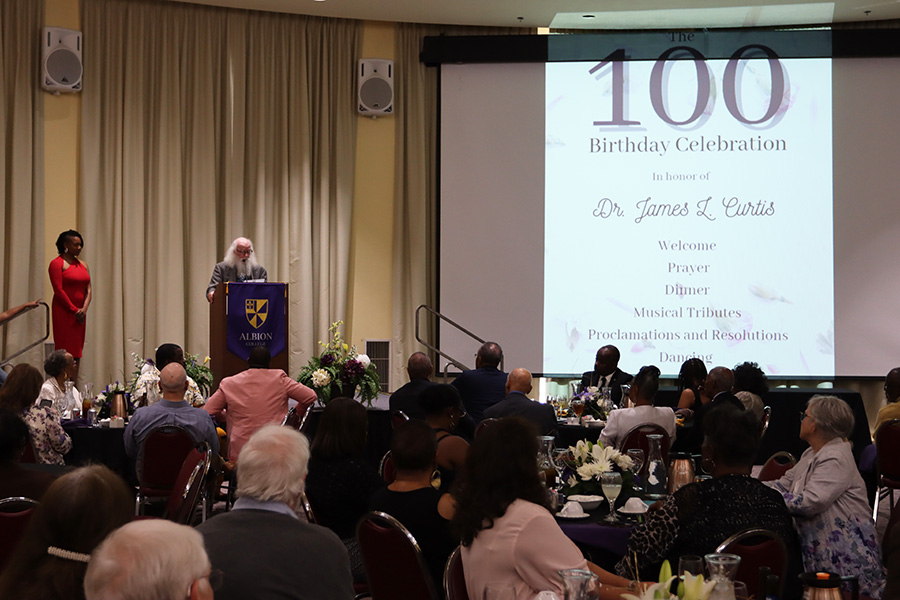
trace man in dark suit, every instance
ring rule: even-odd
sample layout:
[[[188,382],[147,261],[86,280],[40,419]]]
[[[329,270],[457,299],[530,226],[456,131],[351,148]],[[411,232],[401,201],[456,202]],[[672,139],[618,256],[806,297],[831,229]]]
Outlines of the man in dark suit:
[[[510,373],[505,387],[507,394],[504,400],[490,407],[484,411],[484,418],[499,418],[511,416],[520,416],[535,424],[540,435],[553,435],[557,427],[556,415],[552,406],[538,403],[528,398],[527,394],[532,391],[532,374],[524,368],[517,368]]]
[[[594,370],[583,373],[581,382],[582,388],[591,387],[611,387],[611,399],[616,406],[621,406],[622,398],[620,386],[630,382],[633,376],[619,369],[620,352],[614,345],[607,345],[600,348],[596,353]]]
[[[421,352],[415,352],[408,358],[407,371],[410,381],[390,395],[389,404],[390,412],[403,411],[408,417],[423,420],[425,419],[425,412],[420,403],[420,398],[423,391],[434,384],[431,380],[434,369],[431,359],[425,354]]]
[[[503,354],[500,346],[494,342],[485,342],[479,349],[475,358],[475,369],[465,371],[451,383],[459,392],[465,409],[476,424],[482,420],[484,410],[502,400],[505,396],[506,374],[499,369]]]

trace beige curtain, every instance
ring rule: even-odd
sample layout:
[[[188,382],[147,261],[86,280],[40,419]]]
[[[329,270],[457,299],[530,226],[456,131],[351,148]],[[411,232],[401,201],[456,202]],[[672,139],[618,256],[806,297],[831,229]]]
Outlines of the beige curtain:
[[[436,207],[437,193],[437,152],[438,68],[427,68],[419,59],[424,37],[442,35],[482,35],[533,34],[533,29],[484,28],[411,24],[397,24],[395,36],[395,101],[396,131],[393,266],[392,302],[393,312],[392,379],[398,387],[407,381],[405,366],[410,353],[427,350],[415,337],[415,310],[422,303],[436,309],[437,267],[436,239],[437,221]],[[419,335],[431,344],[435,343],[433,320],[423,310]]]
[[[48,269],[44,259],[43,166],[43,93],[39,87],[41,29],[44,18],[44,2],[32,0],[3,0],[0,4],[0,207],[0,252],[3,276],[0,280],[0,311],[40,298]],[[45,331],[44,309],[39,307],[0,328],[1,357],[8,357],[42,337]],[[14,364],[26,362],[41,367],[43,347],[39,346],[13,360]]]
[[[191,354],[208,353],[208,306],[204,293],[212,270],[234,237],[242,235],[253,238],[256,258],[267,268],[270,281],[290,282],[290,370],[294,373],[327,332],[329,320],[345,312],[347,293],[350,221],[355,151],[354,74],[362,34],[359,22],[214,8],[151,0],[81,0],[85,46],[85,86],[83,105],[81,218],[94,294],[82,369],[87,379],[101,384],[128,378],[133,366],[132,352],[148,357],[161,342],[178,342]]]

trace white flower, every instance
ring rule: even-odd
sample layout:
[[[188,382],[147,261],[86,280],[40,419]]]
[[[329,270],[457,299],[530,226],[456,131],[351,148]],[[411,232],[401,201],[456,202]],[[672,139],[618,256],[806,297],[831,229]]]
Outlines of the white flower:
[[[633,461],[631,457],[620,452],[616,452],[616,454],[612,457],[617,466],[626,471],[632,470],[633,465]]]
[[[323,369],[318,369],[312,373],[312,380],[314,387],[321,388],[331,383],[332,379],[330,374],[327,370]]]
[[[583,481],[588,481],[592,479],[600,480],[603,473],[610,470],[610,465],[608,461],[606,462],[593,462],[584,464],[578,467],[576,471]]]
[[[359,354],[356,358],[356,359],[363,367],[364,368],[368,368],[368,367],[371,363],[371,359],[365,354]]]

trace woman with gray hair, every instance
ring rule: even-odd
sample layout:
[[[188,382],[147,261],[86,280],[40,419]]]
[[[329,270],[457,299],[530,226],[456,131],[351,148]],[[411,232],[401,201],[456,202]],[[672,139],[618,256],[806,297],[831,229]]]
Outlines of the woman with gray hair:
[[[854,417],[848,404],[836,396],[817,395],[809,400],[806,410],[801,415],[800,437],[810,445],[797,464],[779,480],[765,483],[782,494],[800,538],[804,571],[826,571],[845,576],[858,576],[861,593],[874,598],[881,598],[885,579],[865,486],[856,466],[847,438],[853,429]]]

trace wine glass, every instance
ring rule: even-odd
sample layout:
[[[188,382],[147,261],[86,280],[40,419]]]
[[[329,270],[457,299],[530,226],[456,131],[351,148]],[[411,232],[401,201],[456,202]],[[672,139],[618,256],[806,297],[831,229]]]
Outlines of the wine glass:
[[[570,403],[569,398],[562,396],[558,398],[558,408],[559,406],[558,415],[564,418],[567,414],[569,409]]]
[[[552,455],[552,462],[558,474],[558,481],[561,488],[563,484],[563,474],[566,467],[566,462],[565,460],[569,452],[567,448],[554,448]]]
[[[605,521],[612,523],[620,522],[616,515],[614,505],[616,500],[620,493],[622,485],[622,478],[621,473],[615,472],[605,472],[601,474],[601,485],[602,491],[609,504],[609,513],[605,519]]]
[[[578,417],[580,422],[581,415],[583,414],[585,403],[583,398],[577,398],[570,401],[570,405],[574,414]]]
[[[634,474],[632,486],[632,490],[639,496],[643,490],[637,483],[637,479],[643,465],[645,457],[643,449],[637,448],[627,449],[626,454],[632,461],[632,465],[631,470]]]

